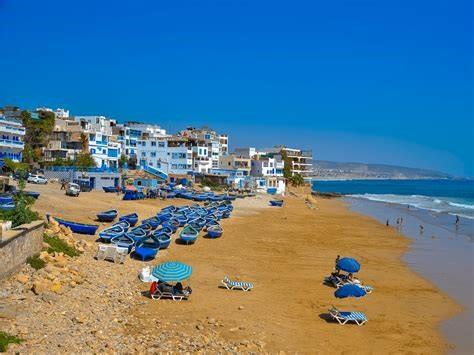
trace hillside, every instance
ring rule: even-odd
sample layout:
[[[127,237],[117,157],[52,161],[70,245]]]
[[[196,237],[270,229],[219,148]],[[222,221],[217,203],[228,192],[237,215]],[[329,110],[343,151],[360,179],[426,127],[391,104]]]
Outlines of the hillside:
[[[428,178],[438,179],[453,178],[453,176],[442,172],[432,170],[397,166],[382,164],[374,164],[347,162],[336,162],[320,160],[313,160],[313,168],[314,172],[313,177],[317,178],[352,179],[430,179]]]

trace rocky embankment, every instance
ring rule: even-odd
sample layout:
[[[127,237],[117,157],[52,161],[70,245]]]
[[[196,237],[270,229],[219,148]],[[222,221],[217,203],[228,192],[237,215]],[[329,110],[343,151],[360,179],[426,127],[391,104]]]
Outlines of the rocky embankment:
[[[70,257],[59,252],[47,253],[48,244],[44,244],[45,250],[39,256],[46,263],[46,267],[36,270],[27,264],[19,273],[0,284],[0,330],[16,336],[24,340],[21,344],[9,344],[8,352],[17,353],[110,352],[155,352],[159,351],[202,352],[241,352],[262,351],[265,344],[260,340],[241,339],[232,341],[225,340],[220,334],[224,330],[237,334],[244,327],[227,329],[223,321],[211,318],[202,319],[194,324],[187,324],[185,318],[181,321],[153,320],[152,326],[141,326],[140,320],[133,316],[131,310],[137,306],[142,307],[145,312],[148,302],[174,302],[172,301],[154,301],[149,299],[144,291],[146,287],[137,278],[138,262],[129,259],[122,265],[93,259],[97,248],[93,242],[80,239],[68,229],[53,223],[48,226],[46,233],[65,241],[83,254],[77,257]]]

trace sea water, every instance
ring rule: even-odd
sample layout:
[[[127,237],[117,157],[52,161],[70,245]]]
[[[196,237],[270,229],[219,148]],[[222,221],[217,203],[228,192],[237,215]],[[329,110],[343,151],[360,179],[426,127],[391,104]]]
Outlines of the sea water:
[[[375,201],[407,205],[422,209],[433,211],[439,213],[445,213],[453,215],[458,215],[467,218],[474,219],[474,180],[469,180],[355,180],[331,181],[312,181],[313,191],[330,192],[335,192],[354,197]]]
[[[464,307],[464,312],[444,322],[441,327],[449,342],[456,347],[449,352],[459,354],[472,354],[474,347],[473,339],[474,299],[474,270],[473,251],[474,231],[474,181],[465,180],[350,180],[345,181],[313,181],[313,190],[324,192],[335,192],[345,194],[344,198],[353,210],[371,216],[384,224],[388,221],[390,227],[395,228],[413,240],[410,250],[402,257],[414,270],[430,280]],[[456,224],[456,214],[461,218]],[[403,223],[397,223],[402,217]]]

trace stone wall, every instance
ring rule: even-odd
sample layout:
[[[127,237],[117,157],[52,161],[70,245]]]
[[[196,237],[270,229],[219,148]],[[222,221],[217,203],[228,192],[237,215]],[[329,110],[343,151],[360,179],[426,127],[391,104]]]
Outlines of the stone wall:
[[[0,238],[0,280],[8,277],[21,268],[25,263],[27,258],[41,251],[43,242],[44,224],[43,220],[39,220],[31,223],[22,225],[10,230],[3,232]]]

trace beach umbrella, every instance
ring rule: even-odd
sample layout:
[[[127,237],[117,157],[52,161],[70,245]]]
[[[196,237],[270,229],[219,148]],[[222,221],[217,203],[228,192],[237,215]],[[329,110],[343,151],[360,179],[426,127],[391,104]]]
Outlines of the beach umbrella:
[[[355,273],[359,271],[360,269],[360,265],[356,260],[352,258],[345,257],[340,259],[339,259],[336,264],[336,268],[351,273]]]
[[[346,284],[341,287],[335,291],[334,295],[338,298],[357,297],[361,297],[366,295],[366,293],[365,289],[355,284]]]
[[[183,263],[175,261],[171,261],[160,264],[153,268],[152,275],[161,281],[166,282],[170,281],[171,282],[176,282],[181,281],[187,279],[191,276],[192,272],[192,267]]]

